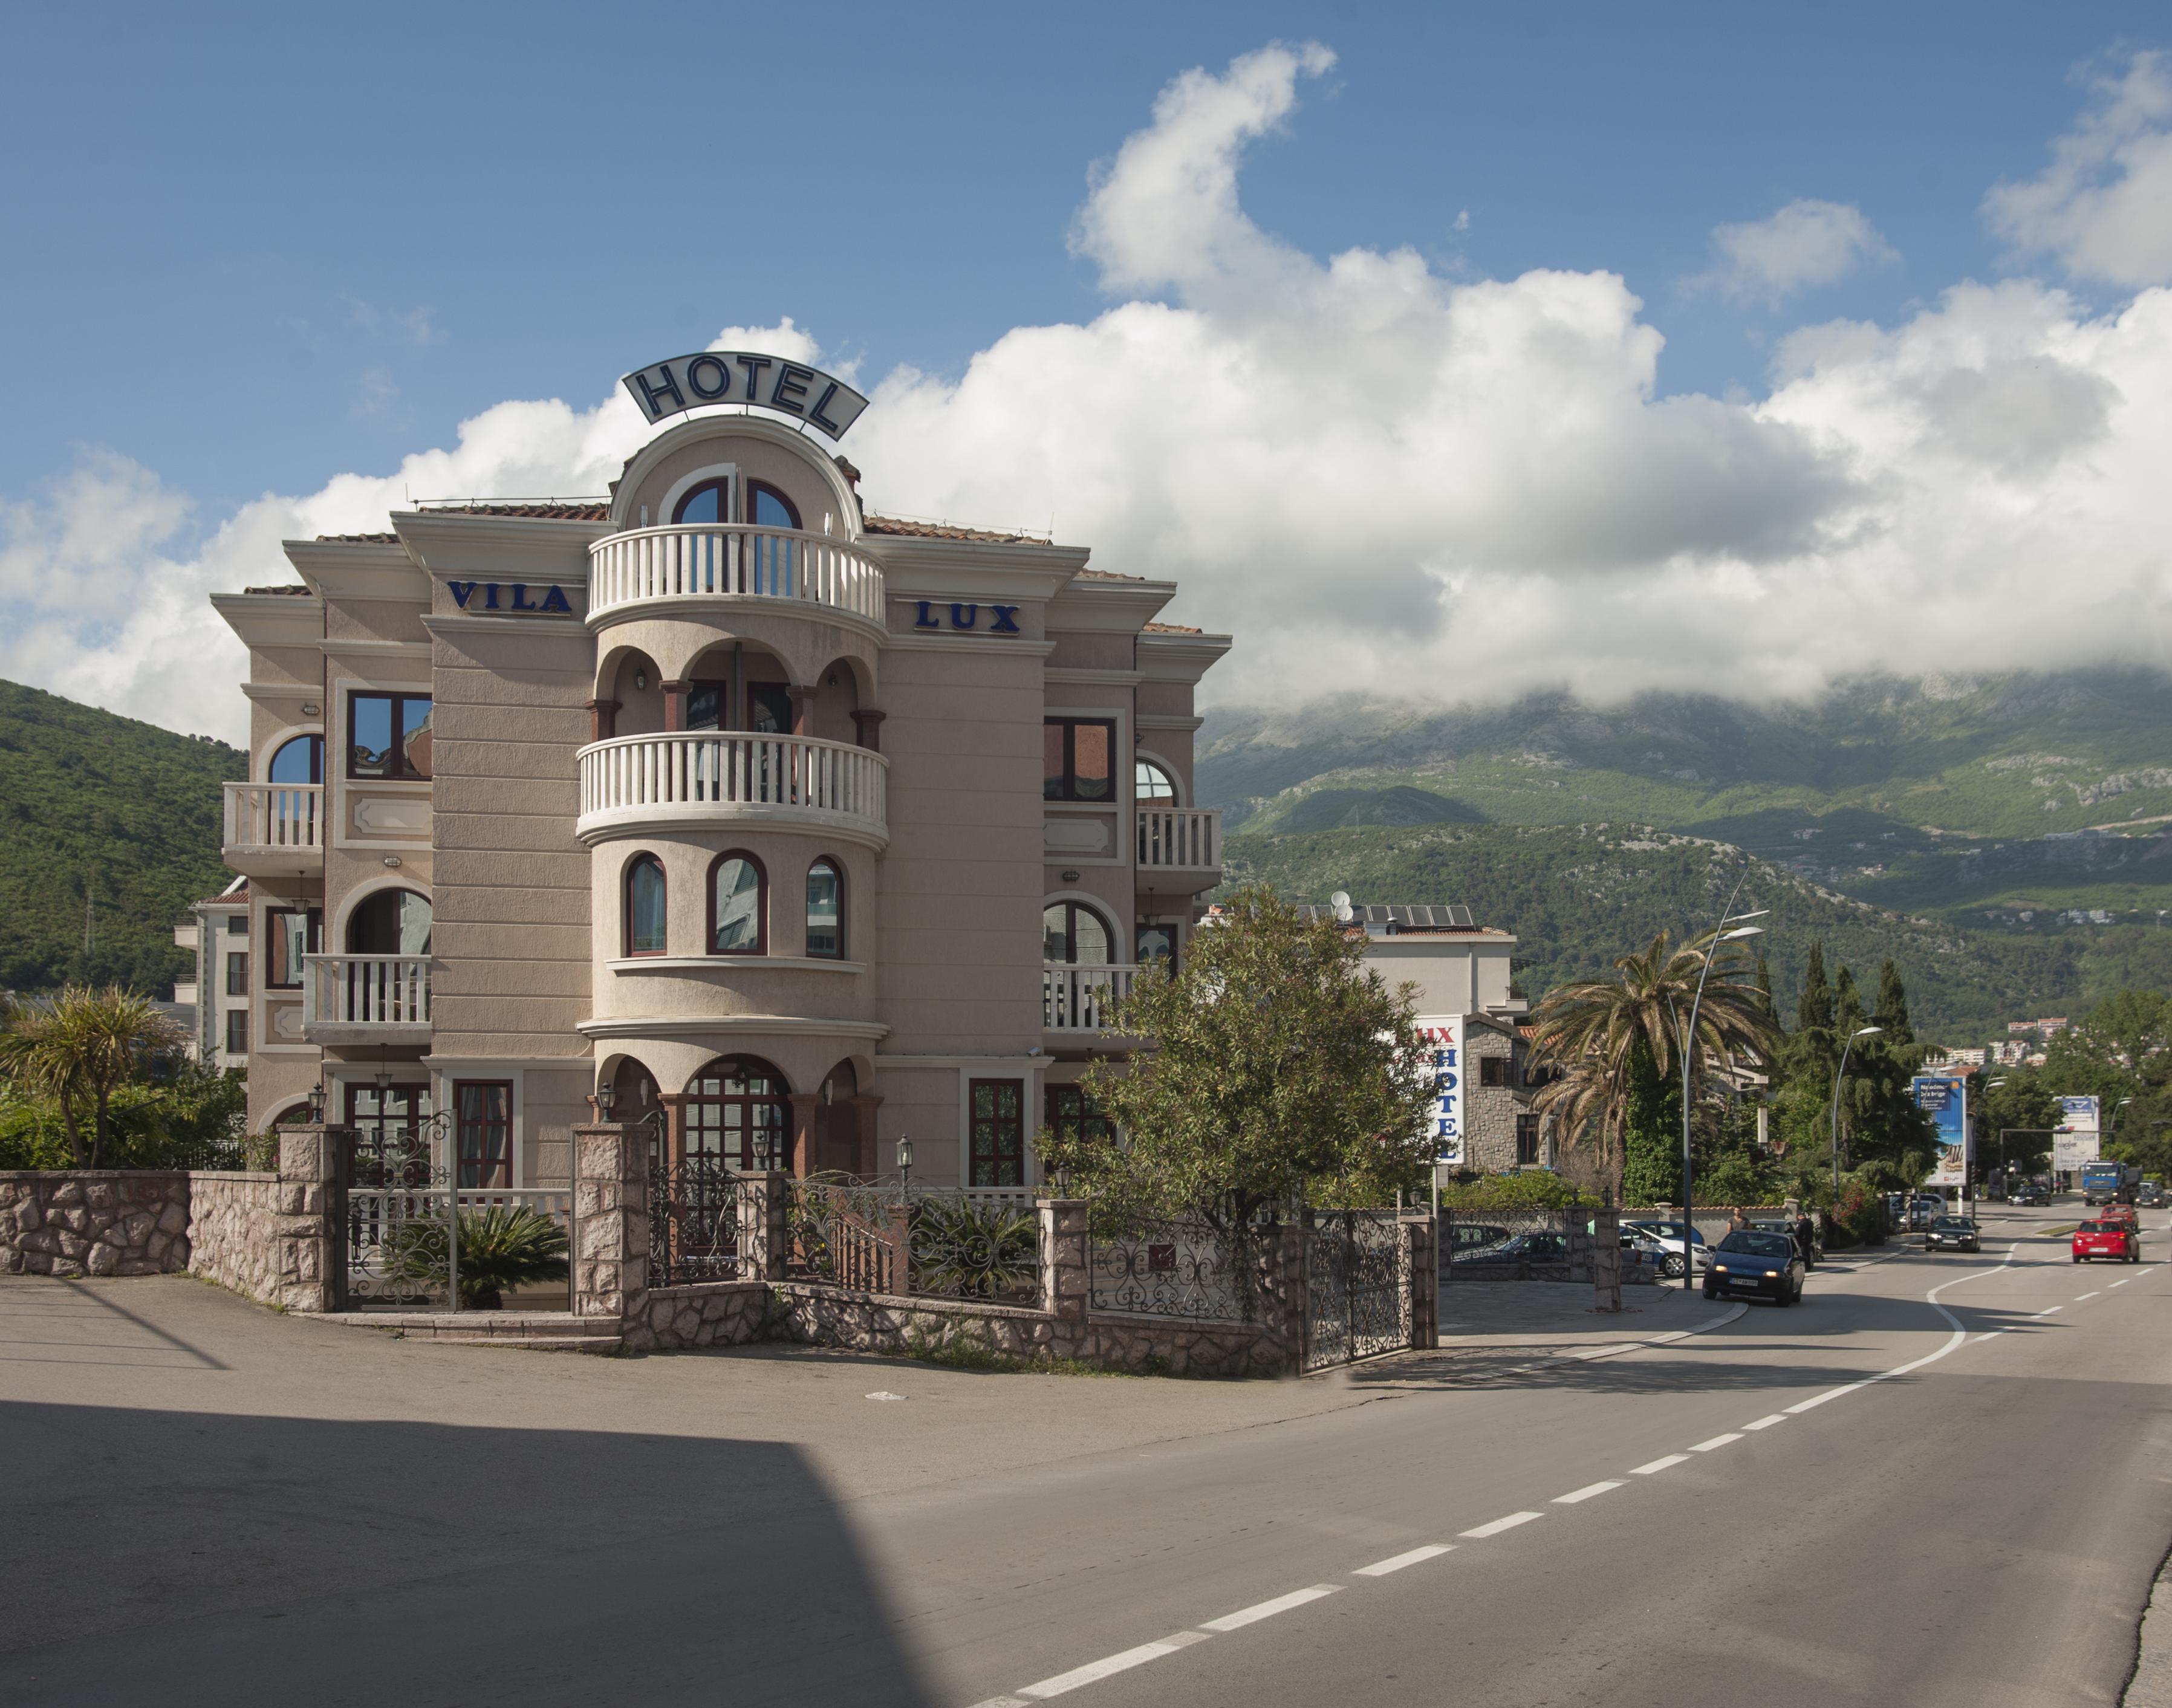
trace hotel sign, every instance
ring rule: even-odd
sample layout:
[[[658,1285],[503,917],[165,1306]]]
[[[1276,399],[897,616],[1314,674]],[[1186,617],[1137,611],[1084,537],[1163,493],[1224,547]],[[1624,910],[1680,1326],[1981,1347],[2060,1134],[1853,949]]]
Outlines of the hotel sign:
[[[816,428],[833,440],[840,439],[868,404],[868,399],[838,379],[810,367],[762,353],[713,351],[671,357],[621,377],[622,382],[651,425],[700,406],[730,404],[750,406],[788,415]]]
[[[1465,1016],[1419,1017],[1416,1024],[1425,1050],[1423,1070],[1431,1082],[1430,1136],[1436,1164],[1460,1166],[1465,1163],[1465,1100],[1463,1082]]]

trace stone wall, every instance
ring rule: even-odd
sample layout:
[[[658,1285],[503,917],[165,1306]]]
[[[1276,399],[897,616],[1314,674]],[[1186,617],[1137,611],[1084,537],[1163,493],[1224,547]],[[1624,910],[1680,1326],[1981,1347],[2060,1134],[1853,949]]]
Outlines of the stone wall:
[[[19,1171],[0,1172],[0,1268],[8,1272],[71,1277],[153,1275],[182,1270],[190,1262],[190,1176],[180,1171],[97,1170],[57,1172]]]
[[[196,1173],[190,1177],[191,1198],[189,1272],[261,1302],[282,1302],[276,1233],[281,1184],[277,1173]]]
[[[745,1344],[771,1337],[772,1288],[760,1279],[692,1284],[645,1290],[621,1323],[621,1345],[626,1351],[637,1352]]]

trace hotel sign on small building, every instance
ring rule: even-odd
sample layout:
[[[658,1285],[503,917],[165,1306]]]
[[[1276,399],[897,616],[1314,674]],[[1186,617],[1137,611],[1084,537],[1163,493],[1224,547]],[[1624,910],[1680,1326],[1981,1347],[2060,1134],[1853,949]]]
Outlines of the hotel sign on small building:
[[[1435,1163],[1443,1165],[1461,1166],[1465,1163],[1464,1042],[1465,1016],[1456,1015],[1418,1018],[1417,1024],[1427,1047],[1427,1066],[1432,1078],[1432,1100],[1429,1118]]]

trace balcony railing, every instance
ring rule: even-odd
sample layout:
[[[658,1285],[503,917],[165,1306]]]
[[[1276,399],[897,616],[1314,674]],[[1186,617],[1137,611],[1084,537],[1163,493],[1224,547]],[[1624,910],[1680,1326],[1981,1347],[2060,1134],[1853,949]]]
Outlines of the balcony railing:
[[[1129,995],[1138,969],[1135,964],[1078,965],[1049,963],[1044,964],[1044,1029],[1062,1032],[1096,1032],[1106,1029],[1106,1010],[1110,1001]]]
[[[1143,869],[1218,870],[1221,865],[1221,810],[1142,807],[1137,809],[1137,864]]]
[[[224,786],[224,850],[229,860],[237,855],[266,857],[293,865],[288,857],[304,856],[320,861],[324,845],[324,791],[321,785],[228,782]]]
[[[642,529],[611,535],[591,545],[589,613],[591,620],[630,607],[742,597],[796,600],[850,614],[881,626],[886,621],[884,572],[875,559],[840,539],[801,531],[744,525],[710,524]]]
[[[431,1024],[431,961],[428,956],[342,955],[318,954],[304,956],[304,1037],[313,1043],[427,1041]]]
[[[580,814],[576,834],[592,841],[611,831],[669,821],[718,823],[766,819],[848,830],[886,841],[886,760],[882,755],[851,744],[809,737],[700,731],[617,738],[584,748],[580,753]]]

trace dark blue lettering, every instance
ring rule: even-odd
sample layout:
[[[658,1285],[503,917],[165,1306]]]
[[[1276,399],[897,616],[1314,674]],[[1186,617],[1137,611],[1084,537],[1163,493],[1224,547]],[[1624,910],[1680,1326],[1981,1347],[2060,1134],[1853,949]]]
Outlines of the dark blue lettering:
[[[697,397],[705,401],[718,400],[728,395],[731,384],[729,367],[721,357],[710,354],[703,354],[689,360],[685,375],[687,384]],[[705,367],[714,371],[715,378],[714,386],[704,386],[702,375]]]
[[[802,406],[790,399],[806,395],[806,382],[816,378],[814,371],[798,364],[786,363],[779,370],[773,389],[771,402],[772,407],[794,413],[803,413]]]
[[[745,385],[745,400],[750,403],[761,402],[758,393],[759,370],[771,366],[771,359],[766,357],[739,355],[734,357],[736,363],[746,371]]]
[[[917,602],[917,616],[913,626],[917,629],[939,629],[940,624],[931,615],[930,601],[922,600]]]
[[[527,602],[526,596],[526,585],[516,583],[513,587],[513,597],[509,609],[523,611],[533,611],[538,608]]]
[[[954,603],[949,607],[950,623],[953,629],[970,631],[977,626],[978,604],[963,604]]]
[[[680,410],[688,406],[668,363],[658,365],[663,379],[660,385],[652,387],[645,372],[634,374],[634,382],[642,395],[644,407],[653,422],[666,413],[658,400],[667,394]]]
[[[498,583],[488,583],[485,585],[486,604],[485,609],[493,610],[499,609],[498,594]]]
[[[447,585],[459,608],[465,610],[478,583],[471,581],[466,582],[448,579]]]
[[[1018,633],[1021,631],[1014,619],[1016,612],[1021,608],[1015,605],[992,604],[990,608],[995,614],[996,620],[992,627],[992,633]]]
[[[825,391],[809,412],[809,417],[813,423],[824,428],[834,436],[842,433],[842,429],[825,414],[825,410],[839,389],[837,382],[832,380],[828,384]]]
[[[555,611],[570,614],[570,606],[561,588],[555,585],[549,588],[540,610],[547,613]]]

